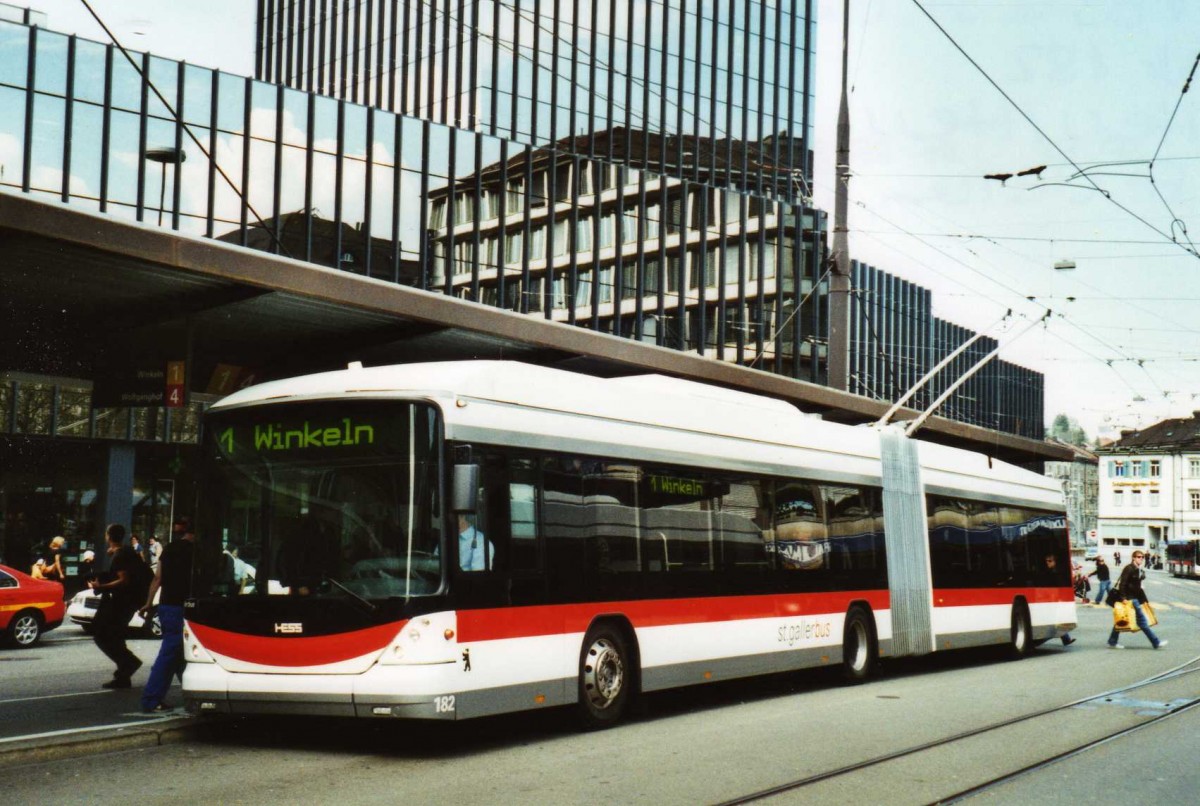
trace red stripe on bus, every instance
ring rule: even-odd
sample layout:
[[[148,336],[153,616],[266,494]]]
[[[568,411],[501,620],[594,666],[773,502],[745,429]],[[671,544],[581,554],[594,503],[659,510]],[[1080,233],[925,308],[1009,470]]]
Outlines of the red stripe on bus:
[[[301,667],[337,663],[381,651],[388,646],[407,621],[398,621],[361,630],[316,637],[281,637],[241,634],[189,622],[188,626],[200,642],[207,650],[238,661],[267,666]]]
[[[823,613],[844,613],[852,601],[865,601],[875,610],[888,609],[890,599],[887,591],[858,591],[814,594],[791,594],[611,602],[459,611],[458,616],[458,641],[465,642],[507,639],[583,632],[598,615],[617,614],[627,617],[635,628],[641,628],[781,617],[795,617]]]
[[[949,607],[999,605],[1011,605],[1016,596],[1023,596],[1028,603],[1072,603],[1075,599],[1072,589],[1068,587],[1059,588],[996,588],[974,589],[933,589],[933,602],[935,607]]]

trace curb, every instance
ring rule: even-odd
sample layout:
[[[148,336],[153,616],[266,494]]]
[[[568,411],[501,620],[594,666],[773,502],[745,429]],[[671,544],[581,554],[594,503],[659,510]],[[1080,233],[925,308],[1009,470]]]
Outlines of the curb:
[[[153,747],[189,740],[197,734],[199,726],[192,717],[177,717],[150,726],[140,725],[90,733],[84,731],[50,738],[13,742],[9,745],[0,744],[0,768],[18,765],[39,763],[89,755]]]

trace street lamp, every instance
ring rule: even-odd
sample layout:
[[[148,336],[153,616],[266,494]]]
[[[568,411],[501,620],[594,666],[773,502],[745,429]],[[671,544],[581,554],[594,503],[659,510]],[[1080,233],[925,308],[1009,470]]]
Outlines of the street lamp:
[[[186,152],[181,149],[165,147],[161,148],[148,149],[145,154],[145,158],[150,161],[159,163],[161,167],[160,200],[158,226],[162,227],[163,211],[165,200],[165,168],[168,163],[178,166],[186,160]],[[174,181],[179,182],[177,173]]]

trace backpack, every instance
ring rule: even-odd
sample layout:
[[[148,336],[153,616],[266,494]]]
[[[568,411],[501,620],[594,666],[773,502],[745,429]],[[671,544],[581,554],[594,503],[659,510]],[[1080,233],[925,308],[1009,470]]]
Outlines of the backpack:
[[[129,590],[129,596],[131,601],[135,599],[139,606],[145,603],[152,582],[154,578],[154,572],[146,562],[138,554],[137,560],[132,566],[131,580]]]

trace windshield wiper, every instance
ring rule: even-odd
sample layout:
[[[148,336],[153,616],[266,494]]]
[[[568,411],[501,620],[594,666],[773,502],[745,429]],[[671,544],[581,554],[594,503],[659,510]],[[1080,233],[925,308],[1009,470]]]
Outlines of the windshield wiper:
[[[340,590],[356,600],[367,608],[368,612],[374,612],[378,610],[378,606],[352,590],[336,579],[326,575],[324,578]]]

